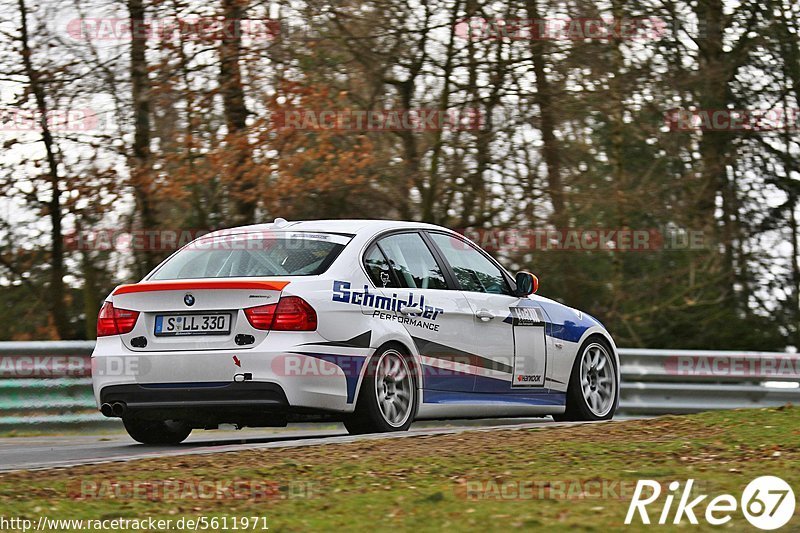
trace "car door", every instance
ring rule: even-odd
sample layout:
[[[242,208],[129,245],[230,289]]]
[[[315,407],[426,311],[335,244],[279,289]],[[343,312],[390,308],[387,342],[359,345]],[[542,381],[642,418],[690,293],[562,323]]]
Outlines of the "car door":
[[[406,328],[422,358],[423,389],[430,390],[468,392],[473,391],[475,376],[467,371],[470,354],[470,336],[469,329],[472,317],[472,310],[464,295],[454,288],[452,280],[419,233],[415,231],[390,234],[381,238],[365,252],[365,265],[378,293],[385,299],[372,313],[373,318],[398,321]]]
[[[473,312],[473,343],[480,356],[481,371],[475,385],[474,392],[493,393],[544,386],[546,365],[545,323],[543,310],[531,298],[514,296],[507,278],[500,267],[484,253],[465,240],[451,234],[428,232],[429,237],[449,265],[456,282],[470,304]]]

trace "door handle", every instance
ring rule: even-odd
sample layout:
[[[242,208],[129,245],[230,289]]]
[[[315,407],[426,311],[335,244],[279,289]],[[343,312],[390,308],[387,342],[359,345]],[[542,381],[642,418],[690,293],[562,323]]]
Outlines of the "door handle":
[[[485,309],[481,309],[475,313],[475,316],[484,322],[487,322],[495,318],[495,315],[489,311]]]
[[[423,312],[422,308],[411,306],[404,306],[400,308],[400,313],[404,315],[411,315],[422,314]]]

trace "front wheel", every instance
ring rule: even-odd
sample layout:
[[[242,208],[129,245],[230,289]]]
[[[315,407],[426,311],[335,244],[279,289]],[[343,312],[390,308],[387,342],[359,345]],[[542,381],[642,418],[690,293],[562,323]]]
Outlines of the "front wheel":
[[[163,421],[158,421],[144,420],[131,417],[123,417],[124,426],[129,435],[138,442],[149,445],[176,445],[182,442],[188,437],[192,430],[191,426],[185,422],[169,420]]]
[[[566,396],[566,410],[563,414],[553,415],[555,421],[595,421],[611,419],[617,407],[619,394],[616,362],[611,349],[607,342],[598,338],[590,338],[584,344],[576,357],[571,373]]]
[[[407,430],[412,423],[417,405],[417,393],[414,376],[408,358],[393,347],[388,347],[379,351],[371,360],[364,378],[355,411],[351,416],[344,420],[344,424],[350,434],[376,433]]]

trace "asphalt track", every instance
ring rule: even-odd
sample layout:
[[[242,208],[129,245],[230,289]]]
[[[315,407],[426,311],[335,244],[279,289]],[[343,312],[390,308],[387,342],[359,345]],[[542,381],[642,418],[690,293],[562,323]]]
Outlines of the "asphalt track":
[[[277,429],[230,431],[196,431],[180,446],[147,446],[136,443],[125,434],[25,437],[0,438],[0,472],[23,470],[35,470],[151,458],[203,454],[226,453],[246,450],[314,446],[370,440],[383,440],[421,436],[453,434],[470,431],[490,431],[502,429],[552,428],[576,423],[555,423],[549,418],[523,419],[503,419],[483,420],[479,423],[466,421],[425,422],[414,424],[408,432],[371,435],[350,436],[343,427],[307,425]]]

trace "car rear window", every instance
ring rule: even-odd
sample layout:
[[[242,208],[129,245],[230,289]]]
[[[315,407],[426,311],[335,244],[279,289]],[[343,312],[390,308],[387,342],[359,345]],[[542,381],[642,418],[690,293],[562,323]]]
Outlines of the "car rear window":
[[[148,279],[153,280],[167,280],[178,279],[280,276],[313,276],[325,272],[349,241],[350,237],[336,234],[288,232],[264,232],[266,233],[229,235],[199,239],[181,249],[160,266]]]

